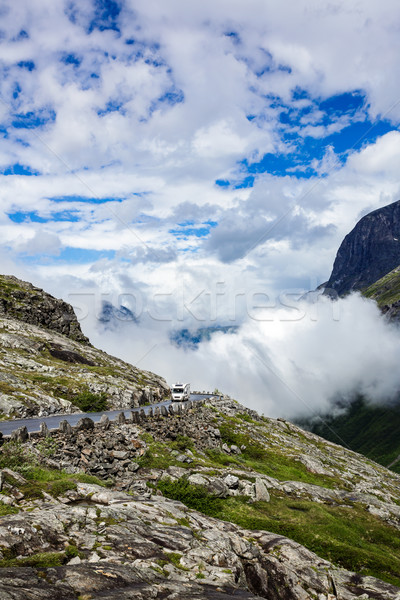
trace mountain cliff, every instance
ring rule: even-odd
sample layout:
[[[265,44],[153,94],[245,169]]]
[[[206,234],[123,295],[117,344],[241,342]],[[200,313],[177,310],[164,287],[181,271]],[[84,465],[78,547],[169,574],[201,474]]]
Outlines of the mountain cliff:
[[[0,275],[0,317],[10,318],[53,331],[81,343],[88,344],[90,340],[82,333],[81,328],[71,305],[54,297],[28,282],[22,281],[13,276]]]
[[[344,239],[338,251],[330,278],[324,286],[328,293],[337,293],[340,297],[354,290],[361,290],[369,286],[400,265],[400,200],[382,208],[376,210],[363,217],[354,228]]]
[[[63,301],[54,298],[42,290],[13,277],[0,276],[0,418],[45,416],[50,414],[97,410],[128,408],[162,400],[169,392],[169,387],[163,378],[128,364],[93,347],[82,331],[71,306]]]

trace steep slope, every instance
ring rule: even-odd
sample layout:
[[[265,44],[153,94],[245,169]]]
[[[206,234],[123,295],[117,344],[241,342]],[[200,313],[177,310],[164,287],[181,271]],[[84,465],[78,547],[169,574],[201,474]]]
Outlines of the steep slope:
[[[335,292],[341,296],[355,290],[360,290],[369,286],[400,265],[400,200],[382,208],[376,210],[363,217],[354,228],[344,239],[337,253],[331,276],[325,286],[328,293]]]
[[[83,422],[71,431],[63,427],[48,437],[36,435],[21,445],[5,442],[0,459],[0,510],[4,516],[0,520],[0,597],[16,600],[73,600],[93,597],[105,600],[223,600],[228,599],[317,600],[398,600],[400,592],[400,477],[360,456],[282,420],[267,419],[227,398],[177,405],[177,411],[117,424]],[[103,488],[105,478],[110,489]],[[103,479],[94,479],[93,472]]]
[[[333,442],[340,444],[345,444],[353,450],[359,452],[400,474],[400,400],[394,401],[390,404],[378,406],[368,403],[362,398],[358,398],[343,410],[340,415],[323,415],[306,422],[302,422],[309,430]]]
[[[400,321],[400,266],[399,266],[364,290],[362,295],[375,300],[382,311],[392,321]]]
[[[56,413],[127,408],[163,399],[170,391],[164,379],[154,374],[137,368],[94,348],[83,334],[71,306],[30,285],[15,278],[2,276],[0,280],[0,418],[42,416]]]

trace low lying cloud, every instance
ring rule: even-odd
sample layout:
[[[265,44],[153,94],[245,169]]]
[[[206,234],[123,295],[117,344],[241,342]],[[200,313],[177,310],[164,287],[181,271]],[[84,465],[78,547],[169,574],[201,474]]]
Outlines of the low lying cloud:
[[[399,330],[382,316],[374,302],[355,294],[334,302],[321,296],[311,302],[302,301],[287,307],[264,309],[246,320],[237,333],[227,334],[216,332],[209,341],[202,342],[196,350],[178,348],[170,343],[169,336],[172,326],[170,322],[161,323],[145,316],[139,323],[125,323],[123,332],[120,328],[117,334],[101,329],[90,314],[82,326],[93,342],[135,364],[163,375],[171,386],[176,379],[191,382],[192,389],[212,391],[216,388],[235,397],[243,404],[268,416],[294,418],[329,410],[337,399],[350,401],[357,393],[363,394],[373,402],[385,403],[400,391],[400,374],[398,368],[400,349]]]

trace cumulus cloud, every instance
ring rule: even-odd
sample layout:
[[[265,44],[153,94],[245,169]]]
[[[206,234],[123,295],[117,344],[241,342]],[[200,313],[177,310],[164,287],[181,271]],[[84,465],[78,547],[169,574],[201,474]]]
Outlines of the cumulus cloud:
[[[59,237],[49,231],[37,230],[31,238],[23,242],[20,242],[15,245],[15,250],[28,256],[43,255],[41,254],[58,256],[60,254],[61,244]]]
[[[216,385],[247,397],[250,386],[261,408],[261,394],[270,410],[275,411],[274,393],[288,411],[296,412],[292,397],[262,364],[263,359],[303,397],[314,385],[323,403],[329,392],[318,381],[330,382],[330,365],[338,380],[342,368],[345,384],[335,390],[346,393],[370,363],[359,354],[363,339],[357,333],[357,314],[390,351],[397,352],[390,330],[371,306],[358,299],[343,301],[344,322],[355,329],[352,377],[338,359],[328,362],[330,346],[318,346],[317,339],[332,338],[332,347],[352,347],[341,323],[330,325],[324,317],[325,304],[319,321],[276,326],[248,319],[248,309],[255,297],[278,309],[274,299],[285,290],[309,291],[328,278],[339,243],[364,213],[399,199],[399,36],[395,26],[398,5],[392,0],[378,6],[374,2],[314,3],[304,0],[294,3],[239,2],[206,0],[182,7],[182,1],[130,0],[112,3],[36,0],[2,3],[0,126],[0,252],[5,265],[64,298],[76,294],[127,296],[131,310],[142,312],[141,329],[143,339],[133,353],[126,345],[126,357],[133,361],[146,354],[145,365],[173,377],[174,364],[182,364],[195,382],[199,373],[208,373]],[[181,325],[193,328],[200,324],[240,324],[237,336],[216,336],[191,357],[169,347],[168,331]],[[94,340],[119,352],[126,342],[107,338]],[[390,392],[366,377],[372,397]],[[91,311],[83,304],[80,312],[89,324]],[[159,350],[145,351],[150,339]],[[89,330],[97,336],[94,320]],[[315,362],[315,382],[310,370]]]

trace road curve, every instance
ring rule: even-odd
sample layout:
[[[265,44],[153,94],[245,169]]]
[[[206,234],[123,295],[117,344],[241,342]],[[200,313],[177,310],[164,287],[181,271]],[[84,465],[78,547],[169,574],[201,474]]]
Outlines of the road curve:
[[[60,421],[67,420],[72,426],[76,425],[81,418],[86,417],[91,418],[94,422],[98,422],[103,414],[107,415],[110,420],[114,420],[122,411],[128,419],[132,411],[139,411],[142,409],[146,412],[151,408],[171,405],[171,400],[157,403],[151,405],[134,408],[98,412],[63,414],[54,415],[45,417],[40,417],[21,419],[14,419],[0,422],[0,432],[5,436],[9,436],[12,432],[20,427],[26,426],[29,433],[40,431],[40,424],[44,422],[50,431],[58,428]],[[213,396],[213,394],[191,394],[190,400],[194,401]]]

